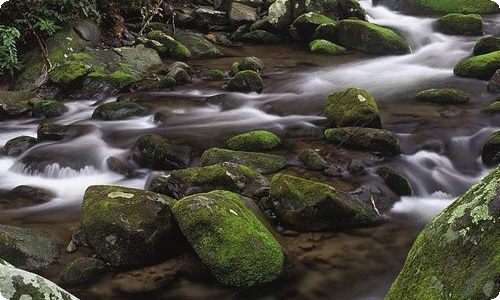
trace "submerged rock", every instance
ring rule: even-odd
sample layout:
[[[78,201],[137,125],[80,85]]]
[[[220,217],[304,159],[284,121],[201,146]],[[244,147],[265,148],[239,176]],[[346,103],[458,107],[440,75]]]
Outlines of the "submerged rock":
[[[111,102],[99,105],[94,111],[91,117],[95,119],[108,120],[120,120],[125,119],[136,116],[142,116],[148,113],[148,109],[141,105],[134,102]]]
[[[418,101],[427,102],[431,102],[439,104],[465,104],[469,102],[471,97],[468,93],[461,90],[455,89],[429,89],[418,93],[416,97]]]
[[[482,159],[484,164],[490,167],[495,166],[500,164],[500,131],[498,131],[490,135],[483,145],[482,150]]]
[[[438,19],[437,24],[437,29],[441,32],[446,34],[455,35],[473,35],[483,35],[483,21],[481,16],[477,14],[466,15],[460,14],[449,14]]]
[[[173,211],[181,230],[197,254],[218,281],[226,285],[240,287],[249,287],[273,281],[280,276],[284,264],[285,256],[282,248],[274,237],[248,207],[239,195],[228,191],[215,191],[208,193],[189,196],[178,201],[173,207]]]
[[[228,83],[226,89],[230,91],[246,93],[254,92],[261,93],[263,89],[263,83],[262,79],[258,73],[250,70],[241,71],[236,74]]]
[[[497,168],[467,192],[456,200],[441,213],[430,222],[418,236],[407,258],[403,269],[387,294],[386,300],[415,299],[494,299],[500,291],[498,279],[500,232],[498,221],[500,217],[500,169]]]
[[[340,92],[335,92],[329,95],[326,100],[324,105],[325,109],[325,115],[330,123],[338,127],[356,126],[363,127],[363,126],[370,127],[380,128],[381,124],[378,107],[373,96],[365,90],[358,88],[350,88]]]
[[[139,137],[132,150],[132,155],[134,160],[143,167],[161,170],[165,170],[180,169],[188,167],[190,165],[192,158],[192,149],[190,146],[173,144],[166,138],[155,134],[147,134]]]
[[[366,208],[359,200],[352,198],[346,194],[337,191],[331,186],[318,182],[308,180],[301,178],[283,174],[277,174],[272,178],[270,193],[270,197],[273,202],[273,207],[284,226],[297,230],[310,231],[318,231],[349,227],[368,225],[380,222],[380,218],[374,210]]]
[[[48,299],[75,300],[79,300],[77,298],[56,285],[50,281],[38,275],[17,268],[8,263],[0,258],[0,297],[4,299],[20,299],[44,300]]]
[[[285,157],[278,155],[262,153],[237,151],[217,148],[211,148],[203,153],[201,159],[201,165],[206,166],[224,162],[229,162],[244,165],[264,174],[274,173],[286,167],[287,165],[287,160]]]
[[[491,114],[495,114],[500,113],[500,100],[496,100],[485,107],[481,110],[484,113]]]
[[[104,272],[106,268],[106,264],[101,260],[94,258],[79,258],[72,261],[65,266],[62,272],[61,277],[62,282],[69,284],[79,283],[87,281],[93,279]]]
[[[152,176],[149,185],[148,190],[166,195],[178,199],[194,194],[208,192],[215,190],[226,190],[242,194],[251,198],[262,187],[270,185],[268,180],[257,172],[245,166],[227,162],[204,167],[197,167],[173,171],[166,175],[160,174]]]
[[[5,155],[12,156],[17,156],[21,154],[27,150],[32,147],[37,143],[37,139],[33,137],[27,136],[21,136],[8,140],[6,143],[3,150],[5,154]]]
[[[57,117],[63,115],[65,108],[64,104],[60,102],[53,100],[40,100],[42,101],[37,101],[33,104],[32,115],[35,117],[41,117],[50,118]]]
[[[329,41],[320,39],[321,40],[313,40],[309,45],[310,50],[314,53],[325,54],[336,55],[343,54],[347,51],[344,47],[337,45]]]
[[[395,169],[388,167],[382,167],[377,169],[377,173],[384,181],[387,185],[393,192],[399,196],[412,196],[412,189],[410,184],[407,178]]]
[[[337,31],[338,43],[343,46],[352,48],[361,51],[375,54],[390,55],[396,55],[407,54],[411,52],[410,46],[406,40],[390,29],[364,21],[358,20],[341,20],[337,27]]]
[[[279,137],[273,133],[269,131],[263,130],[253,131],[244,133],[230,138],[227,142],[227,147],[232,150],[248,151],[253,152],[257,152],[266,150],[270,150],[280,145],[281,141]]]
[[[357,127],[347,127],[343,128],[326,129],[325,133],[325,138],[329,141],[357,149],[379,152],[384,155],[396,155],[401,153],[399,142],[396,136],[389,131],[380,129],[365,128]]]
[[[182,244],[177,234],[178,230],[171,211],[171,206],[175,200],[163,195],[141,190],[115,186],[102,186],[87,187],[83,201],[81,215],[81,226],[86,235],[88,241],[95,250],[99,258],[114,266],[134,266],[147,264],[170,255],[176,254]]]
[[[38,271],[44,269],[54,262],[59,253],[59,249],[56,240],[46,233],[38,230],[4,225],[0,225],[0,257],[8,260],[17,267],[20,268],[32,271]],[[0,294],[2,291],[0,288]]]
[[[500,36],[487,36],[489,37],[484,37],[480,39],[479,39],[474,48],[473,53],[475,55],[479,55],[486,54],[497,51],[500,51]]]
[[[57,141],[62,140],[70,136],[69,129],[68,125],[62,125],[49,122],[44,122],[39,125],[37,132],[37,139],[40,143],[40,141]]]
[[[500,51],[496,51],[490,53],[466,58],[462,60],[455,66],[454,71],[455,75],[462,77],[467,77],[480,79],[485,80],[489,80],[495,73],[500,67]]]
[[[303,162],[304,166],[308,169],[321,171],[326,169],[328,166],[328,164],[324,158],[320,155],[313,149],[303,149],[299,154],[299,159]]]

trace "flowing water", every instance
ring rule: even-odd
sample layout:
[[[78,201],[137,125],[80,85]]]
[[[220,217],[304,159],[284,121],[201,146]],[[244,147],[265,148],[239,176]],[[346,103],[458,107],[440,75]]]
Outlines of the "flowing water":
[[[414,196],[401,198],[388,214],[392,224],[352,235],[340,233],[333,239],[328,238],[309,254],[314,259],[332,260],[331,268],[313,267],[291,286],[287,284],[256,293],[249,291],[250,297],[280,298],[298,296],[313,299],[335,296],[339,299],[381,299],[400,268],[407,250],[420,227],[488,172],[480,160],[481,145],[488,135],[500,128],[499,117],[481,115],[480,108],[495,98],[486,92],[486,82],[455,77],[452,70],[457,62],[470,54],[477,38],[442,35],[432,29],[435,18],[405,16],[381,6],[374,7],[365,0],[363,4],[372,22],[393,28],[407,38],[413,48],[411,54],[400,56],[376,57],[357,54],[332,59],[323,57],[309,62],[311,55],[301,49],[274,46],[247,48],[241,50],[227,49],[237,57],[254,53],[268,64],[264,94],[231,94],[236,107],[224,108],[202,102],[206,97],[220,93],[220,87],[199,82],[171,91],[167,90],[128,95],[154,108],[157,115],[123,121],[98,121],[90,118],[96,103],[92,100],[66,103],[68,110],[56,123],[79,125],[85,128],[77,138],[66,141],[39,144],[18,158],[0,156],[0,189],[9,190],[21,185],[31,185],[51,191],[55,195],[51,201],[37,206],[3,212],[8,217],[28,224],[40,222],[56,224],[62,220],[74,224],[78,222],[78,209],[86,187],[93,184],[113,184],[143,188],[149,171],[137,168],[135,178],[126,178],[110,170],[105,162],[110,155],[129,160],[129,150],[137,136],[146,132],[156,132],[195,145],[201,150],[221,143],[233,133],[258,128],[268,128],[287,135],[291,132],[315,132],[323,119],[320,115],[323,99],[332,91],[357,86],[369,90],[377,99],[385,127],[398,135],[404,153],[390,162],[405,172],[412,184]],[[421,90],[436,87],[460,87],[474,95],[471,103],[464,106],[437,106],[415,102],[414,95]],[[168,294],[171,298],[223,296],[230,297],[235,295],[219,287],[183,282],[175,285]],[[3,122],[0,137],[0,144],[19,135],[35,136],[39,120],[15,120]],[[500,34],[500,15],[485,18],[485,34]],[[40,169],[22,163],[25,157],[41,157],[47,162]],[[337,271],[338,260],[348,260],[355,276]],[[235,58],[203,62],[228,66]],[[344,254],[354,248],[361,254],[355,257]],[[371,267],[372,260],[384,260]],[[348,249],[340,252],[339,244]],[[362,247],[368,240],[374,244]]]

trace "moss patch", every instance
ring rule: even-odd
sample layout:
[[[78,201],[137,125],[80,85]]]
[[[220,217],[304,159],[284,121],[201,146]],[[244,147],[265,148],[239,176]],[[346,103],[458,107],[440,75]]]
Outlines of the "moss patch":
[[[498,69],[500,69],[500,51],[496,51],[490,53],[466,58],[460,61],[454,68],[454,72],[457,76],[464,77],[476,78],[478,79],[489,80]]]
[[[466,15],[460,14],[449,14],[438,19],[437,24],[438,30],[446,34],[457,35],[482,35],[483,31],[483,21],[481,16],[477,14]]]
[[[231,138],[227,142],[227,146],[229,149],[236,150],[256,152],[265,150],[269,150],[274,148],[278,146],[281,142],[280,138],[273,133],[268,131],[262,130],[258,130],[241,134]]]

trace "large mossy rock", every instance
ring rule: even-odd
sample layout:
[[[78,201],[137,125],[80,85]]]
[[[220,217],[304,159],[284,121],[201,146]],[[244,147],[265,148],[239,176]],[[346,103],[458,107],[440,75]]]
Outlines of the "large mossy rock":
[[[161,43],[164,48],[165,46],[165,51],[164,56],[173,58],[177,60],[186,60],[191,57],[191,53],[189,49],[181,43],[177,41],[172,37],[159,30],[154,30],[147,33],[147,38]]]
[[[41,100],[33,103],[32,114],[32,116],[37,117],[42,117],[49,118],[58,117],[62,115],[63,115],[65,108],[64,104],[58,101],[54,100]]]
[[[251,197],[263,187],[269,186],[269,182],[266,178],[250,168],[245,166],[227,162],[204,167],[196,167],[173,171],[165,175],[161,174],[153,175],[149,184],[148,190],[166,195],[178,199],[194,194],[209,192],[215,190],[226,190],[242,194],[246,196]]]
[[[17,156],[21,154],[27,150],[32,147],[37,143],[37,139],[33,137],[29,136],[19,136],[8,140],[4,146],[3,151],[4,154],[10,156]]]
[[[227,147],[232,150],[248,151],[253,152],[257,152],[266,150],[270,150],[280,145],[281,140],[278,136],[273,133],[269,131],[263,130],[253,131],[244,133],[230,138],[227,142]]]
[[[358,88],[350,88],[346,90],[330,94],[327,98],[324,105],[325,115],[330,123],[338,127],[358,126],[361,127],[371,127],[380,128],[381,124],[378,107],[374,98],[368,91]]]
[[[348,195],[337,191],[331,186],[321,183],[283,174],[278,174],[273,177],[271,184],[270,195],[274,209],[283,225],[293,229],[307,231],[317,231],[360,226],[372,224],[379,222],[380,218],[375,211],[364,206],[359,200],[355,199]]]
[[[36,98],[36,93],[29,91],[0,91],[0,120],[18,117],[27,115],[31,109],[29,104],[32,100]]]
[[[474,48],[473,54],[475,55],[479,55],[486,54],[497,51],[500,51],[500,36],[488,36],[482,38],[478,40]]]
[[[337,27],[337,31],[338,43],[343,46],[355,49],[361,51],[375,54],[388,55],[396,55],[407,54],[411,52],[411,48],[407,41],[398,34],[390,29],[364,21],[351,19],[349,20],[341,20]]]
[[[470,14],[492,14],[499,13],[500,11],[498,4],[491,0],[379,0],[380,4],[386,5],[391,8],[403,11],[410,14],[421,15],[433,14],[442,15],[453,13]]]
[[[42,231],[31,229],[4,225],[0,225],[0,257],[8,260],[17,267],[20,268],[32,271],[41,270],[47,267],[54,262],[58,255],[59,249],[56,241],[49,235]]]
[[[492,167],[500,164],[500,131],[497,131],[489,136],[483,145],[481,154],[483,162],[486,165]]]
[[[292,25],[296,31],[297,34],[300,40],[305,41],[309,41],[312,37],[319,26],[325,24],[332,24],[336,22],[328,17],[319,13],[313,12],[308,12],[296,18]]]
[[[134,102],[111,102],[99,105],[93,112],[92,117],[96,119],[107,120],[120,120],[125,119],[136,116],[142,116],[149,112],[147,108],[141,105]]]
[[[274,237],[248,207],[239,195],[231,192],[218,190],[208,193],[189,196],[178,201],[173,207],[174,214],[181,230],[197,254],[218,281],[226,285],[240,287],[249,287],[273,281],[281,274],[285,258],[283,249]]]
[[[17,268],[8,263],[0,258],[0,299],[17,299],[22,300],[26,299],[37,300],[45,300],[49,299],[60,300],[79,300],[77,298],[50,281],[38,275]]]
[[[483,21],[481,16],[477,14],[464,15],[462,14],[449,14],[438,19],[437,24],[437,29],[441,32],[446,34],[455,35],[464,35],[468,36],[483,35]]]
[[[263,81],[261,77],[257,72],[250,70],[244,70],[246,71],[241,71],[236,74],[227,84],[226,89],[230,91],[237,92],[247,93],[254,92],[261,93],[263,89]]]
[[[215,46],[202,35],[197,33],[179,30],[174,36],[176,40],[188,48],[193,58],[214,58],[221,57],[224,53]]]
[[[346,127],[344,128],[339,128],[327,129],[325,132],[326,139],[331,142],[353,148],[357,150],[363,150],[379,152],[383,155],[396,155],[401,153],[399,141],[396,136],[389,131],[381,129],[366,128],[358,127]]]
[[[465,104],[469,102],[471,97],[467,92],[461,90],[455,89],[430,89],[421,92],[417,94],[416,99],[423,102],[430,102],[440,104]]]
[[[265,174],[273,173],[279,171],[287,166],[287,160],[285,157],[278,155],[262,153],[237,151],[218,148],[211,148],[203,153],[201,159],[201,165],[206,166],[224,162],[229,162],[244,165],[250,168],[254,169],[258,172]]]
[[[500,67],[500,51],[496,51],[491,53],[475,56],[469,57],[462,60],[455,66],[454,71],[455,75],[463,77],[475,78],[485,80],[489,80]]]
[[[160,170],[168,170],[187,168],[191,163],[193,150],[190,146],[174,144],[170,142],[167,138],[153,134],[146,134],[139,137],[132,150],[132,155],[134,160],[143,167]]]
[[[175,200],[166,196],[147,191],[115,186],[92,186],[86,189],[83,201],[81,215],[81,227],[84,232],[89,243],[95,250],[99,258],[114,266],[134,266],[147,264],[176,253],[182,243],[178,236],[178,229],[172,214],[171,207]]]
[[[416,299],[493,299],[500,293],[499,271],[500,261],[500,227],[498,223],[500,219],[500,169],[497,168],[453,203],[429,223],[419,235],[408,255],[403,269],[386,296],[385,300]]]

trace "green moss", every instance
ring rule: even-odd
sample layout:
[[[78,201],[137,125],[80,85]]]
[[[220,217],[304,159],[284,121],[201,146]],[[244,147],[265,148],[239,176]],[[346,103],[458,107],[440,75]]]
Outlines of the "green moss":
[[[500,100],[498,100],[489,104],[489,105],[482,109],[482,111],[483,113],[494,114],[500,113]]]
[[[328,141],[348,147],[360,150],[375,151],[387,156],[400,154],[401,152],[399,141],[392,133],[386,130],[357,127],[346,127],[342,128],[326,129],[325,136]]]
[[[478,41],[475,46],[473,51],[474,55],[479,55],[486,54],[497,51],[500,51],[500,37],[496,36],[487,36],[489,37],[484,37],[478,40]]]
[[[489,80],[498,69],[500,69],[500,51],[496,51],[490,53],[466,58],[462,60],[455,66],[454,71],[455,75],[462,77],[468,77],[486,80]]]
[[[249,287],[275,280],[282,272],[285,257],[282,248],[273,236],[246,205],[239,195],[226,191],[214,191],[209,193],[190,196],[182,199],[173,205],[173,211],[182,231],[197,254],[218,281],[226,285],[241,287]]]
[[[188,167],[190,165],[192,158],[192,148],[188,146],[184,145],[173,144],[166,138],[162,136],[153,134],[146,134],[139,137],[134,146],[133,155],[134,160],[140,165],[144,167],[160,170],[174,170]]]
[[[339,127],[354,126],[381,127],[378,107],[373,96],[365,90],[358,88],[350,88],[340,92],[335,92],[329,95],[326,100],[324,105],[325,109],[325,115],[330,123]]]
[[[304,14],[303,14],[296,19],[295,20],[292,25],[295,29],[300,39],[306,41],[310,40],[313,35],[318,27],[323,24],[332,24],[336,22],[328,17],[319,13],[313,12],[309,12]]]
[[[491,167],[500,164],[500,131],[496,131],[487,138],[483,145],[482,150],[482,159],[484,164]]]
[[[278,146],[281,142],[280,138],[273,133],[265,130],[258,130],[241,134],[231,138],[227,142],[227,146],[229,149],[236,150],[256,152],[264,150],[269,150],[274,148]]]
[[[457,13],[470,14],[492,14],[500,12],[498,6],[494,1],[486,0],[412,0],[411,2],[418,5],[421,10],[421,13],[426,14],[426,13],[435,14]]]
[[[410,46],[406,40],[390,29],[364,21],[358,20],[341,20],[337,28],[338,41],[340,45],[369,53],[380,54],[388,54],[392,55],[407,54],[411,52]]]
[[[247,93],[251,92],[255,92],[260,93],[263,89],[263,82],[261,76],[257,72],[250,70],[244,70],[246,71],[241,71],[236,74],[228,83],[226,89],[230,91]]]
[[[471,97],[468,93],[461,90],[455,89],[430,89],[421,92],[417,94],[416,99],[419,101],[427,102],[431,102],[439,104],[465,104],[469,102]]]
[[[326,40],[313,40],[309,45],[311,52],[316,53],[324,54],[337,55],[342,54],[346,52],[346,49],[343,47]]]
[[[121,64],[120,68],[110,74],[109,75],[109,79],[114,82],[118,84],[129,84],[140,80],[141,76],[135,72],[126,64]]]
[[[207,80],[214,81],[218,81],[223,80],[225,76],[224,71],[223,71],[219,69],[211,69],[203,72],[202,71],[201,77]]]
[[[158,41],[165,47],[167,51],[167,55],[172,58],[180,60],[186,60],[191,57],[191,53],[189,49],[181,43],[175,40],[175,39],[161,31],[157,30],[153,30],[147,34],[147,38]]]
[[[49,74],[52,81],[59,84],[63,85],[67,85],[89,73],[90,65],[83,62],[77,61],[68,61],[53,69]]]
[[[442,32],[447,34],[458,35],[482,35],[483,31],[483,21],[481,16],[476,14],[467,15],[459,14],[449,14],[440,18],[439,18],[437,22],[438,30]]]
[[[404,268],[392,286],[385,300],[400,299],[493,299],[500,291],[500,286],[498,280],[498,267],[500,263],[500,255],[498,251],[500,245],[499,208],[498,203],[500,188],[500,169],[497,168],[467,192],[456,200],[425,227],[416,240],[407,258]]]
[[[61,103],[57,101],[53,100],[42,100],[34,103],[32,112],[34,116],[39,117],[43,116],[47,118],[57,117],[62,115],[64,111],[64,105]]]
[[[306,168],[314,170],[322,170],[326,169],[328,165],[324,158],[319,155],[314,149],[303,149],[299,154],[299,158],[304,164]]]
[[[217,148],[211,148],[203,153],[201,159],[201,164],[204,166],[211,165],[223,162],[229,162],[244,165],[253,169],[261,173],[267,174],[279,171],[287,166],[287,161],[285,157],[277,155],[261,153],[237,151]]]

